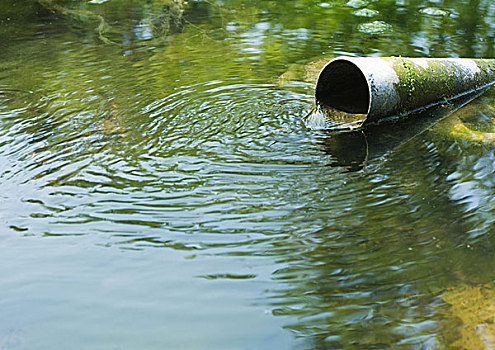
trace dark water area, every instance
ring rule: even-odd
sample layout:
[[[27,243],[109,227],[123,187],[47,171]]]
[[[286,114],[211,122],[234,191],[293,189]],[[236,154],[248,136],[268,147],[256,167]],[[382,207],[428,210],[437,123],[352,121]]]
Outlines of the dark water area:
[[[494,57],[495,5],[490,1],[351,0],[347,1],[248,1],[242,0],[173,2],[165,0],[21,1],[5,0],[0,9],[0,349],[491,349],[495,341],[495,227],[495,123],[495,92],[491,91],[436,124],[432,122],[408,135],[389,133],[386,146],[381,131],[342,136],[308,129],[302,120],[313,109],[315,81],[310,79],[311,62],[340,56]]]

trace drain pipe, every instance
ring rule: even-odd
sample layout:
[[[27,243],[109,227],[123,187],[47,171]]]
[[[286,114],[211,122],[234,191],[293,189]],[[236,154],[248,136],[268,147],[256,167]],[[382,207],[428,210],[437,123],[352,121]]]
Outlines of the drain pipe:
[[[351,129],[409,115],[468,96],[478,96],[477,92],[482,92],[495,83],[495,59],[415,58],[390,57],[386,58],[362,57],[339,57],[329,62],[321,71],[317,81],[315,94],[318,111],[323,112],[330,124]]]

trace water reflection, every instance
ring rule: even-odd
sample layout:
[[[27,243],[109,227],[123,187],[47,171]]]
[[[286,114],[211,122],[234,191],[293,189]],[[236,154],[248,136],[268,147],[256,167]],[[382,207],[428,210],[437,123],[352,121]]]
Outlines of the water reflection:
[[[12,17],[18,25],[6,25],[6,13],[0,10],[0,59],[0,214],[2,254],[0,307],[6,314],[0,322],[0,348],[21,333],[24,348],[82,347],[187,348],[322,348],[419,348],[449,347],[460,338],[458,307],[449,307],[465,284],[490,286],[493,282],[493,168],[495,153],[481,132],[490,131],[492,94],[445,120],[444,129],[429,129],[430,124],[443,116],[427,114],[408,123],[366,129],[364,133],[332,135],[305,130],[301,119],[313,107],[313,82],[274,83],[292,64],[340,54],[435,56],[490,56],[493,49],[493,6],[487,1],[455,1],[433,4],[425,1],[319,2],[293,0],[280,2],[230,0],[222,2],[191,1],[184,8],[182,25],[164,35],[157,22],[164,13],[161,1],[64,2],[68,7],[89,10],[104,17],[112,28],[105,34],[118,45],[101,43],[93,25],[73,25],[70,19],[48,12]],[[358,31],[376,22],[385,24],[380,31]],[[17,2],[27,12],[33,9],[28,2]],[[466,133],[457,119],[477,133]],[[91,339],[90,344],[74,339]]]
[[[326,131],[330,135],[322,141],[325,146],[325,150],[334,157],[334,165],[347,167],[351,170],[359,170],[368,165],[374,160],[382,157],[393,151],[398,147],[426,130],[436,123],[454,112],[472,100],[485,92],[486,88],[481,91],[467,94],[456,100],[454,100],[436,107],[424,110],[406,117],[401,117],[378,124],[367,125],[360,130],[352,131],[338,132]]]
[[[479,186],[487,188],[482,182],[473,179],[473,163],[470,170],[461,165],[455,165],[461,151],[455,151],[450,146],[419,137],[403,145],[400,153],[396,153],[383,163],[380,171],[358,176],[340,188],[340,193],[354,190],[345,206],[339,206],[331,194],[321,194],[319,215],[326,213],[326,226],[300,238],[285,266],[274,273],[274,278],[286,284],[286,288],[274,292],[273,314],[297,320],[287,326],[298,335],[308,340],[311,348],[339,348],[349,346],[387,348],[394,343],[401,347],[436,348],[445,342],[444,335],[451,333],[439,323],[450,310],[444,299],[443,289],[465,283],[491,283],[494,277],[492,267],[488,270],[481,267],[481,263],[492,265],[493,243],[493,231],[482,217],[486,213],[493,218],[490,206],[476,201],[476,191],[463,191],[447,179],[462,168],[470,188]],[[485,178],[482,174],[491,169],[491,150],[474,166],[474,177]],[[356,180],[363,187],[356,191]],[[483,232],[481,238],[474,233]],[[453,198],[456,191],[461,195]]]

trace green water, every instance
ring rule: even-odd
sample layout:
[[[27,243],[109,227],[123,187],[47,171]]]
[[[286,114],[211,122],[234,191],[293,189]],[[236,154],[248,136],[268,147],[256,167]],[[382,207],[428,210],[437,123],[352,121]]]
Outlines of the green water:
[[[0,7],[0,349],[443,349],[459,347],[465,325],[444,298],[446,292],[469,286],[491,288],[495,279],[495,148],[493,142],[455,137],[438,126],[372,156],[356,146],[341,148],[334,135],[308,130],[301,121],[313,107],[314,82],[280,77],[314,59],[342,55],[438,57],[494,57],[495,9],[491,1],[394,1],[227,0],[191,1],[172,16],[166,0],[59,1],[70,13],[48,11],[35,2],[7,0]],[[493,131],[495,92],[489,92],[456,115],[477,131]],[[108,28],[98,32],[99,18],[103,18]]]

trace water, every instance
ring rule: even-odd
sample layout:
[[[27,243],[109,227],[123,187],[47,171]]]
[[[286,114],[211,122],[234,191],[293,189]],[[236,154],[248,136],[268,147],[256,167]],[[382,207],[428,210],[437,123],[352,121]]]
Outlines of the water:
[[[405,1],[192,1],[184,6],[181,20],[163,1],[67,1],[53,13],[29,1],[7,1],[0,5],[0,262],[0,349],[395,349],[489,348],[494,325],[475,309],[493,310],[495,207],[493,199],[495,156],[493,145],[493,91],[422,133],[390,141],[391,147],[370,154],[371,135],[352,134],[344,143],[339,136],[306,128],[302,119],[313,109],[314,82],[305,75],[305,62],[341,55],[455,57],[493,57],[495,10],[490,1],[451,2]],[[97,15],[109,26],[101,31]],[[463,306],[466,299],[473,308]]]

